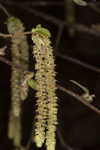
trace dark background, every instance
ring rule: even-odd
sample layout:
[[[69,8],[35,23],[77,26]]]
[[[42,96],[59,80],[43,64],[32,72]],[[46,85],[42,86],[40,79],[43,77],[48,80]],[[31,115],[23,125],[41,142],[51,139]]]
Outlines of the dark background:
[[[57,0],[53,1],[49,0],[44,1],[40,0],[17,0],[9,1],[11,0],[0,1],[0,2],[8,11],[12,15],[21,19],[26,27],[26,31],[29,31],[38,24],[40,24],[45,27],[49,29],[52,35],[52,46],[54,47],[54,51],[57,75],[56,79],[58,84],[77,93],[77,94],[81,93],[79,88],[70,83],[69,80],[74,80],[80,83],[85,86],[89,89],[91,93],[95,94],[96,96],[92,104],[99,108],[100,108],[100,73],[96,72],[70,61],[62,56],[70,56],[95,66],[96,67],[100,67],[100,36],[96,36],[87,32],[79,31],[75,30],[75,33],[73,37],[70,36],[68,32],[68,26],[64,26],[62,34],[58,36],[59,30],[59,26],[61,26],[61,21],[57,25],[55,18],[61,20],[65,21],[65,4],[63,0]],[[73,150],[100,150],[100,116],[79,102],[75,99],[61,91],[57,90],[59,109],[58,117],[59,123],[57,130],[57,145],[56,149],[60,150],[69,149],[64,147],[59,136],[59,132],[61,134],[66,144],[70,145]],[[11,67],[1,62],[0,63],[0,150],[12,150],[13,146],[12,142],[7,138],[7,127],[9,115],[10,103],[10,81]],[[22,117],[22,121],[23,129],[22,131],[23,135],[22,143],[25,147],[31,134],[32,127],[32,123],[34,119],[35,102],[34,93],[30,88],[29,97],[22,105],[22,111],[23,109]],[[88,6],[86,7],[81,7],[75,4],[75,13],[76,23],[85,25],[90,28],[94,24],[100,24],[100,13],[98,13]],[[0,32],[8,34],[6,24],[4,24],[7,19],[6,14],[0,8]],[[10,57],[10,49],[11,43],[9,38],[4,39],[0,37],[0,47],[7,45],[6,56],[4,56],[8,59],[12,59]],[[28,36],[28,41],[30,45],[30,70],[34,70],[32,59],[32,43],[31,38],[32,37]],[[34,143],[32,143],[29,149],[37,149]],[[44,13],[49,16],[56,17],[48,21],[48,16],[45,17]],[[34,5],[26,5],[25,2],[31,3],[33,1]],[[52,4],[51,6],[49,2],[56,2],[56,5]],[[38,4],[35,7],[35,1]],[[41,15],[37,14],[42,11]],[[100,5],[97,5],[99,9]],[[92,2],[91,0],[87,2]],[[33,11],[36,10],[37,12]]]

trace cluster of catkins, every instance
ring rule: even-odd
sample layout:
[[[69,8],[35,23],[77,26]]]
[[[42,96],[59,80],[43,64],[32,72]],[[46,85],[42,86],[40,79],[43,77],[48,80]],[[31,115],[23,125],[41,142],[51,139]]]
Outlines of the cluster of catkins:
[[[39,25],[34,29],[32,31],[32,39],[34,43],[33,50],[33,54],[35,58],[35,74],[36,88],[35,86],[36,92],[36,99],[37,97],[36,106],[35,128],[34,140],[37,146],[38,147],[42,147],[43,143],[46,142],[46,144],[47,150],[55,150],[56,140],[56,136],[57,114],[57,105],[56,88],[56,84],[55,75],[56,77],[54,59],[53,54],[53,50],[51,46],[50,37],[50,32],[46,29]],[[22,100],[26,99],[28,95],[28,85],[26,81],[27,76],[23,72],[19,70],[14,67],[12,67],[11,78],[11,108],[9,121],[8,128],[8,137],[13,140],[14,146],[19,147],[21,147],[21,106]],[[24,28],[22,22],[18,19],[14,17],[10,17],[7,22],[8,32],[13,35],[12,39],[11,49],[12,63],[13,63],[19,66],[23,67],[23,69],[28,70],[28,58],[29,60],[28,44],[26,38],[27,37],[23,34],[22,33],[20,37],[20,33],[24,32]],[[29,78],[32,78],[33,74],[29,74]]]
[[[36,87],[36,95],[37,99],[36,108],[35,127],[35,131],[34,140],[37,146],[38,147],[42,147],[42,146],[45,140],[46,144],[47,150],[55,150],[56,140],[56,136],[55,131],[56,133],[57,117],[57,105],[56,88],[56,84],[55,75],[56,75],[55,71],[55,67],[53,54],[53,50],[51,46],[50,37],[50,33],[47,29],[43,28],[39,25],[34,29],[32,31],[32,39],[35,45],[33,47],[33,54],[35,58],[36,62],[35,65],[36,75],[35,73]]]

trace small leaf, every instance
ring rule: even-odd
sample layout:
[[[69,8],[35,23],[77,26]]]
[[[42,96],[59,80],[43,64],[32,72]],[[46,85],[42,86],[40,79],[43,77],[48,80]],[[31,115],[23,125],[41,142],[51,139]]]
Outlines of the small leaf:
[[[81,6],[87,6],[87,2],[84,0],[74,0],[72,1]]]
[[[35,90],[36,88],[36,81],[32,79],[31,79],[27,81],[28,85],[33,89]]]

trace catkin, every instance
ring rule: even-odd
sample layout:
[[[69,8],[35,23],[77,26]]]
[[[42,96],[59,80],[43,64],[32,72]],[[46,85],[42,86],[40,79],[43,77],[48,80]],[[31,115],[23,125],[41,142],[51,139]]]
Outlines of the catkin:
[[[34,141],[35,141],[37,146],[40,147],[41,147],[44,142],[45,138],[45,132],[46,120],[47,112],[46,108],[47,109],[46,107],[47,103],[46,105],[47,101],[46,89],[45,80],[45,76],[44,72],[45,72],[44,64],[43,60],[44,56],[41,50],[39,50],[37,46],[38,45],[34,46],[34,57],[36,58],[36,62],[35,66],[36,72],[35,79],[37,83],[36,88],[37,91],[36,94],[37,99],[36,108],[37,106],[36,111],[37,112],[35,126],[36,127],[35,130],[35,134]]]
[[[36,93],[37,101],[36,106],[37,104],[36,112],[36,116],[37,120],[35,120],[35,142],[38,147],[41,147],[44,142],[44,140],[46,140],[46,144],[47,150],[55,150],[56,140],[56,134],[57,116],[57,105],[56,88],[56,84],[55,75],[56,77],[54,59],[53,54],[53,50],[51,46],[50,45],[51,43],[49,38],[50,38],[49,33],[48,35],[47,29],[40,27],[42,26],[37,26],[36,29],[33,29],[32,39],[35,44],[35,46],[33,46],[33,53],[36,60],[35,68],[36,72],[35,79],[37,84],[36,87],[37,92]]]
[[[12,55],[12,62],[14,58],[14,56],[15,56],[16,61],[15,59],[14,62],[15,64],[17,60],[18,61],[19,61],[18,65],[22,66],[25,70],[28,70],[29,64],[29,47],[27,41],[26,36],[23,34],[20,35],[21,34],[20,33],[24,32],[25,29],[22,23],[19,19],[14,17],[10,17],[8,20],[7,26],[8,28],[8,32],[12,34],[16,34],[15,33],[20,34],[16,36],[15,35],[12,39],[12,49],[11,53]],[[28,94],[28,88],[29,90],[27,83],[23,84],[25,79],[25,74],[23,72],[19,71],[20,76],[19,81],[19,87],[21,87],[20,92],[20,98],[21,100],[25,100],[27,98]],[[19,52],[19,54],[17,57],[14,55]],[[14,51],[15,54],[14,54],[13,54],[12,50],[13,52]],[[16,68],[15,71],[16,69],[18,73],[18,71]]]
[[[14,67],[12,67],[11,76],[11,109],[9,118],[8,129],[8,137],[13,140],[14,145],[18,147],[21,145],[21,100],[23,100],[27,98],[28,92],[28,86],[26,83],[26,81],[24,85],[23,86],[24,79],[25,81],[25,76],[23,72],[19,70]],[[15,65],[21,66],[25,69],[28,70],[28,59],[29,55],[28,48],[28,44],[26,38],[26,36],[21,34],[21,36],[19,33],[24,32],[24,27],[22,23],[19,19],[14,17],[10,17],[7,22],[8,33],[13,34],[13,36],[11,40],[11,53],[12,63],[17,64]],[[19,35],[16,36],[15,34],[19,34]]]

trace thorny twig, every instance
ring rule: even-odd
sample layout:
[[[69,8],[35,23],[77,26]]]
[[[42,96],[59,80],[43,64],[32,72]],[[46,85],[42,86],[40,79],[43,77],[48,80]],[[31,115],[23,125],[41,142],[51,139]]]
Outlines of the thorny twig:
[[[20,4],[26,6],[24,5],[29,6],[38,7],[42,6],[41,7],[54,6],[64,6],[64,2],[48,1],[33,1],[27,2],[29,1],[23,2],[19,1],[21,2],[19,2]],[[16,5],[16,2],[12,1],[9,3]]]

